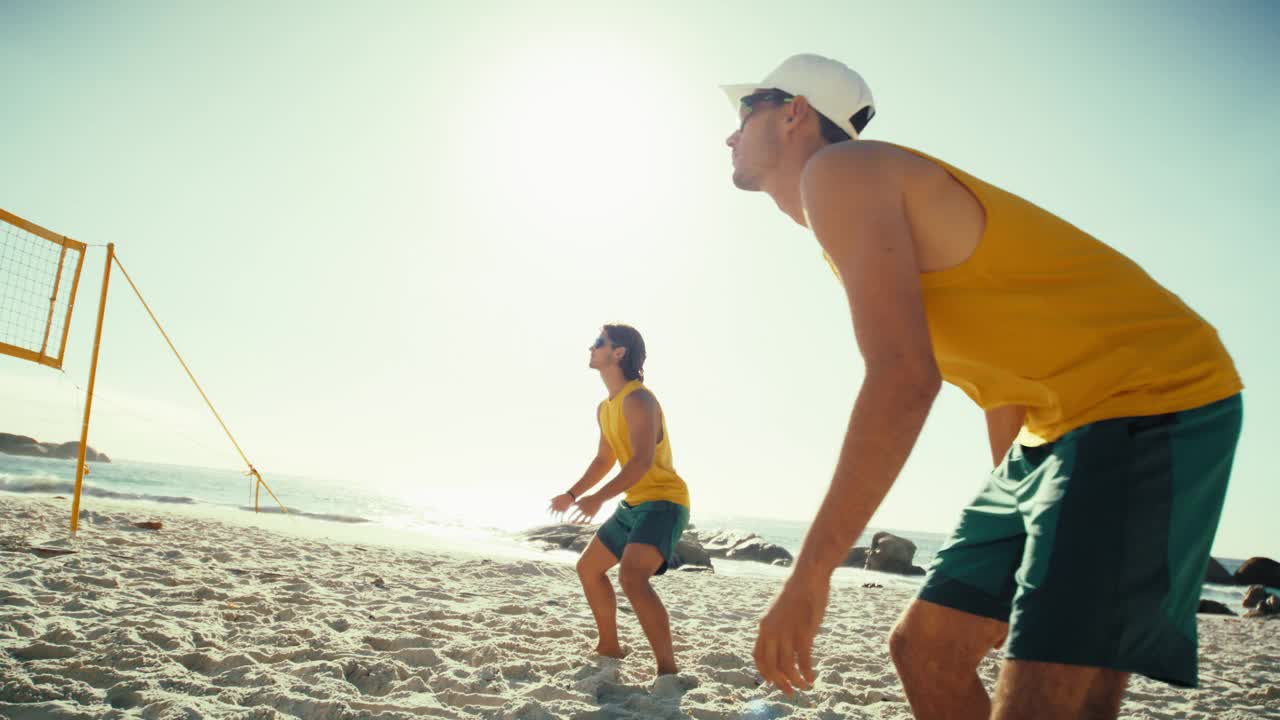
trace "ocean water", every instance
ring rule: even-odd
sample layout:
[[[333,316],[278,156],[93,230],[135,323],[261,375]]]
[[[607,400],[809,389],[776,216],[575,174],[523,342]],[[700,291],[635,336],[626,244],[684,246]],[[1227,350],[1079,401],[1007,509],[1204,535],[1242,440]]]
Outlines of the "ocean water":
[[[554,521],[532,506],[526,512],[499,516],[475,502],[433,503],[416,501],[379,489],[379,482],[350,482],[271,474],[265,479],[289,510],[285,516],[264,489],[258,498],[262,514],[253,514],[253,479],[236,471],[120,460],[105,464],[91,462],[82,493],[81,509],[94,510],[100,500],[115,506],[134,505],[141,514],[152,507],[271,528],[327,540],[382,543],[466,553],[485,557],[542,558],[571,563],[575,556],[566,552],[547,552],[518,539],[519,530]],[[71,497],[74,483],[74,461],[0,454],[0,492]],[[799,550],[809,523],[800,521],[695,512],[692,525],[703,531],[726,529],[754,533],[796,554]],[[927,567],[947,537],[943,534],[894,528],[884,528],[917,544],[915,564]],[[922,580],[843,567],[836,574],[836,583],[877,582],[881,584],[918,585]],[[785,578],[789,570],[757,563],[715,560],[717,573]],[[1243,587],[1205,585],[1201,595],[1238,609],[1243,596]],[[880,528],[869,528],[856,544],[865,546]],[[1231,573],[1243,560],[1217,558]]]
[[[254,479],[234,470],[117,460],[110,463],[91,463],[82,488],[81,510],[95,510],[104,505],[132,507],[141,515],[152,508],[279,530],[326,540],[403,545],[485,555],[496,551],[511,556],[527,555],[528,547],[513,540],[511,531],[483,525],[482,519],[466,519],[463,515],[427,505],[406,502],[402,497],[376,490],[379,485],[362,480],[349,482],[276,474],[265,474],[266,481],[288,511],[284,513],[264,488],[257,495],[259,514],[254,507]],[[0,454],[0,493],[72,497],[76,464],[69,460],[24,457]]]

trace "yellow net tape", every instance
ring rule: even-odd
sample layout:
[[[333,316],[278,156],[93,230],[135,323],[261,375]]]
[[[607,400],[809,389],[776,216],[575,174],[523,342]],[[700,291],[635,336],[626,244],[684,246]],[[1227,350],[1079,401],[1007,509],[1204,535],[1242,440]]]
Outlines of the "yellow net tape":
[[[61,368],[86,244],[56,234],[0,208],[0,353],[55,368]]]

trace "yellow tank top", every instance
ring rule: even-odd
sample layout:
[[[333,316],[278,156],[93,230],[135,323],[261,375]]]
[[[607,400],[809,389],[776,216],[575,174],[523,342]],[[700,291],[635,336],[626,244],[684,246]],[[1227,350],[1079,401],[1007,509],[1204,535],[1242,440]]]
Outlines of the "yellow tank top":
[[[653,464],[643,478],[625,492],[625,501],[632,506],[645,502],[663,500],[690,507],[689,493],[685,483],[673,468],[671,448],[664,417],[659,406],[660,439],[656,447]],[[599,407],[598,418],[603,435],[615,453],[620,465],[625,465],[634,454],[630,439],[629,429],[623,410],[623,402],[628,395],[644,386],[640,380],[632,380],[613,397],[606,400]]]
[[[933,348],[943,379],[959,387],[984,410],[1014,404],[1027,407],[1022,439],[1052,441],[1073,429],[1102,419],[1160,414],[1190,409],[1234,395],[1242,389],[1240,377],[1213,327],[1127,257],[1043,209],[917,150],[902,148],[939,164],[976,197],[987,214],[984,233],[972,257],[954,268],[920,275]]]

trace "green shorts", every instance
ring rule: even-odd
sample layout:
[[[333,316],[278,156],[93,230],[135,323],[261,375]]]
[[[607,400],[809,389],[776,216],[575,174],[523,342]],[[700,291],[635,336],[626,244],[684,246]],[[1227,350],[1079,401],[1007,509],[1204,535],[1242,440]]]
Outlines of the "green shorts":
[[[667,501],[651,501],[632,506],[622,500],[613,515],[597,530],[596,536],[601,542],[616,558],[621,559],[626,545],[633,543],[655,545],[665,560],[654,575],[660,575],[665,573],[673,557],[677,543],[689,522],[689,509],[683,505]]]
[[[1026,447],[1015,443],[975,500],[964,510],[957,528],[932,562],[919,599],[1010,623],[1005,657],[1136,672],[1177,686],[1197,686],[1197,609],[1211,547],[1220,516],[1242,420],[1242,400],[1239,394],[1196,409],[1165,415],[1104,420],[1076,429],[1044,447]]]

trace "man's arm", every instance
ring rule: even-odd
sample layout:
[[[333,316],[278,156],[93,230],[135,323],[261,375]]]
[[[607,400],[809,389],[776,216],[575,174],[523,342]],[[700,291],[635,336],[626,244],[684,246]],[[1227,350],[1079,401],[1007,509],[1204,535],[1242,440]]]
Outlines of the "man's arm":
[[[999,466],[1020,431],[1025,419],[1025,407],[1016,405],[1008,405],[985,411],[990,446],[992,454],[993,466]]]
[[[807,222],[836,265],[844,283],[858,345],[864,360],[865,376],[853,408],[833,480],[796,561],[792,579],[803,582],[816,577],[823,584],[843,560],[894,482],[914,445],[942,383],[929,335],[911,229],[906,213],[903,177],[883,147],[852,144],[820,152],[810,163],[801,182]]]
[[[807,165],[801,185],[807,223],[835,264],[845,286],[856,338],[865,363],[865,376],[853,408],[833,480],[803,544],[792,573],[760,623],[753,656],[761,676],[790,696],[794,688],[808,688],[814,681],[812,646],[825,612],[831,574],[843,560],[896,479],[917,438],[942,382],[931,347],[910,224],[906,216],[903,177],[882,146],[842,143],[820,151]]]
[[[631,459],[624,465],[618,475],[593,495],[602,502],[622,493],[640,481],[652,466],[656,450],[657,436],[660,423],[657,400],[648,390],[640,389],[627,396],[623,402],[623,412],[629,428],[629,436],[633,452]]]
[[[616,462],[616,457],[611,447],[608,443],[601,427],[597,454],[580,479],[566,491],[558,494],[550,500],[548,511],[558,514],[566,512],[578,499],[582,498],[584,493],[599,482]],[[599,425],[599,410],[597,410],[597,422]]]
[[[579,480],[568,490],[575,498],[579,498],[598,483],[616,463],[616,455],[604,436],[603,429],[601,429],[597,454]]]

